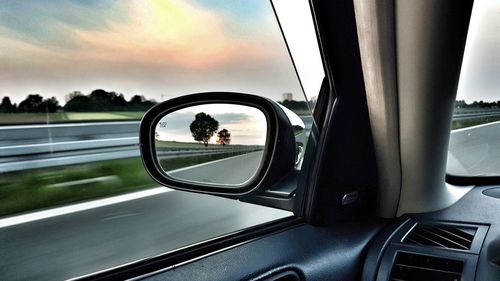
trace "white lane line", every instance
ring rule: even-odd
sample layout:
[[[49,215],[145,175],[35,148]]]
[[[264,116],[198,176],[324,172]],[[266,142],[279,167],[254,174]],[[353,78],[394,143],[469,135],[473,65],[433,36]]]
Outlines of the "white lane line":
[[[494,121],[496,122],[487,123],[479,125],[469,127],[453,130],[452,129],[451,133],[455,133],[468,130],[474,129],[482,127],[490,126],[493,125],[500,124],[500,121]]]
[[[174,190],[163,187],[159,187],[146,190],[116,196],[72,205],[41,211],[0,219],[0,228],[16,225],[48,218],[56,216],[64,215],[96,208],[129,201],[173,191]]]
[[[224,161],[240,157],[246,156],[251,153],[257,152],[261,152],[259,151],[253,151],[255,152],[251,152],[238,155],[230,157],[220,159],[195,165],[177,169],[175,170],[168,171],[165,173],[170,174],[171,174],[179,172],[196,168]]]
[[[140,121],[119,121],[117,122],[100,122],[78,123],[69,123],[47,124],[25,125],[8,125],[0,126],[0,130],[25,129],[29,129],[53,127],[69,127],[92,126],[96,126],[119,125],[131,125],[140,124]]]
[[[142,213],[130,213],[126,214],[118,215],[107,217],[106,217],[100,220],[101,221],[105,221],[119,219],[128,217],[133,216],[139,215]]]

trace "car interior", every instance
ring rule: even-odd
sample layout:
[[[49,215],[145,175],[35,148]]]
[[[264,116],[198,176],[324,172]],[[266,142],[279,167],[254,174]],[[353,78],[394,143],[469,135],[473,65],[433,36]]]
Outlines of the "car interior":
[[[488,174],[472,177],[447,174],[448,153],[451,125],[464,53],[474,1],[432,0],[411,1],[397,0],[341,0],[331,1],[309,0],[325,74],[313,115],[314,120],[305,148],[297,149],[288,113],[268,99],[247,93],[202,93],[187,95],[161,103],[148,111],[141,121],[140,146],[143,163],[150,176],[162,185],[185,192],[201,193],[291,211],[292,216],[224,235],[155,256],[75,278],[73,280],[245,280],[262,281],[339,280],[500,280],[500,177]],[[221,185],[173,176],[162,169],[155,150],[155,129],[168,114],[188,107],[213,103],[247,106],[259,109],[266,116],[268,136],[263,148],[253,148],[263,154],[258,171],[242,185],[231,184]]]
[[[450,125],[472,9],[474,1],[364,1],[312,1],[310,3],[326,75],[314,113],[314,121],[301,170],[293,177],[295,181],[268,181],[267,190],[258,187],[256,192],[217,194],[239,200],[286,209],[293,205],[294,217],[204,242],[193,248],[188,247],[170,255],[157,257],[85,277],[94,280],[104,279],[165,280],[487,280],[500,280],[500,227],[498,223],[500,188],[495,186],[499,178],[485,176],[470,178],[446,174],[447,156]],[[184,186],[187,191],[217,193],[213,190]],[[183,187],[174,181],[162,182],[175,188]],[[295,185],[294,191],[283,197],[290,185]],[[295,205],[285,204],[284,200],[293,200]],[[153,120],[147,117],[142,122],[150,124]],[[219,98],[229,102],[231,97]]]

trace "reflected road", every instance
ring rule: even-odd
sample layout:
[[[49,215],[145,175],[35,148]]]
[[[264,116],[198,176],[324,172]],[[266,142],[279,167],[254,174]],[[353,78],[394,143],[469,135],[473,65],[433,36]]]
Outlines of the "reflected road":
[[[180,179],[200,182],[222,184],[241,184],[252,177],[260,165],[263,153],[263,151],[258,151],[213,161],[168,172],[170,176]]]

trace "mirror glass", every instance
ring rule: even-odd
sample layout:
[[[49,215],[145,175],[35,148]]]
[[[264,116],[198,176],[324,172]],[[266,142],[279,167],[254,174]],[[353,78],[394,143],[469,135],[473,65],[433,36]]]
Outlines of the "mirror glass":
[[[214,103],[187,107],[167,114],[157,123],[155,131],[155,142],[156,156],[161,167],[169,177],[179,180],[208,184],[225,185],[229,188],[236,185],[241,185],[248,181],[258,172],[263,157],[267,135],[267,120],[263,112],[256,108],[248,106],[223,103]]]

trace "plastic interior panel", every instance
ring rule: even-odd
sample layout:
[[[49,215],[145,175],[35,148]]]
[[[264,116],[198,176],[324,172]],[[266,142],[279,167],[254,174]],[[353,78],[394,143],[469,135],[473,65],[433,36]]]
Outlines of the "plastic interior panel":
[[[359,222],[350,224],[340,224],[335,227],[315,227],[308,225],[301,225],[227,250],[146,278],[144,280],[154,281],[165,280],[214,280],[227,281],[240,280],[264,280],[274,272],[278,273],[292,269],[298,273],[305,280],[360,280],[365,255],[370,241],[381,227],[383,223],[365,223]]]

